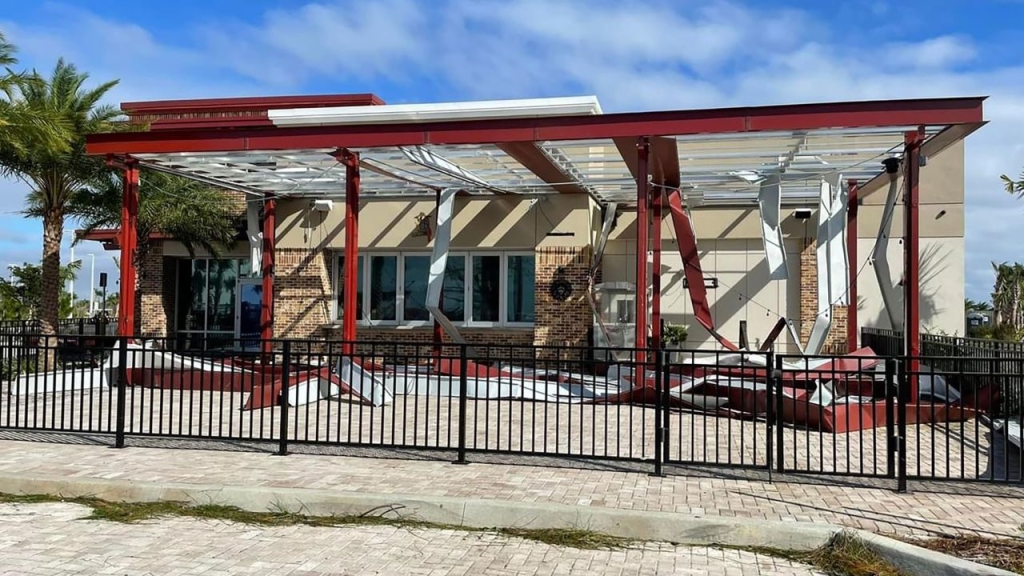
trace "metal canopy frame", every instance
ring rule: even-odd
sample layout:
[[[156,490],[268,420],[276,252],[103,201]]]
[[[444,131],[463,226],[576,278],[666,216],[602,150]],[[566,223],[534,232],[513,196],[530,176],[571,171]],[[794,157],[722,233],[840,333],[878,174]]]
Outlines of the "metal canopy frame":
[[[616,114],[601,114],[595,100],[577,102],[575,107],[543,110],[542,102],[512,102],[519,110],[505,118],[498,112],[471,114],[466,111],[488,108],[476,102],[460,112],[458,103],[424,107],[432,112],[414,120],[325,122],[313,108],[331,106],[376,106],[382,102],[372,95],[138,103],[122,106],[130,114],[151,123],[152,130],[91,135],[87,140],[87,152],[127,167],[126,189],[133,190],[133,172],[139,164],[271,200],[286,197],[343,197],[347,199],[346,225],[355,228],[358,199],[435,198],[439,190],[454,189],[469,195],[518,194],[531,195],[584,193],[606,207],[614,205],[638,211],[637,244],[646,247],[649,234],[648,203],[668,191],[669,207],[678,220],[680,193],[690,205],[758,205],[765,179],[779,180],[779,204],[815,205],[822,181],[842,175],[850,182],[861,182],[856,193],[860,201],[889,183],[880,162],[887,157],[903,158],[912,150],[911,166],[917,167],[917,157],[937,154],[983,126],[982,97],[854,102]],[[125,278],[133,278],[131,251],[135,207],[126,204],[122,245]],[[647,342],[647,303],[637,298],[637,345]],[[916,291],[906,287],[907,326],[919,323]],[[908,223],[917,223],[917,181],[906,203]],[[909,277],[917,271],[919,254],[909,248],[905,257]],[[916,226],[907,226],[908,246],[917,246]],[[646,280],[638,263],[638,294],[645,294]],[[128,314],[121,331],[129,335],[135,331]],[[386,118],[389,114],[379,106],[365,113]],[[345,338],[354,337],[354,323],[346,323]],[[355,313],[347,304],[345,318],[351,322]],[[357,248],[346,243],[346,254],[353,257]],[[637,261],[646,260],[646,250],[638,250]],[[918,342],[908,342],[908,351],[918,350]],[[774,226],[764,234],[776,237]]]

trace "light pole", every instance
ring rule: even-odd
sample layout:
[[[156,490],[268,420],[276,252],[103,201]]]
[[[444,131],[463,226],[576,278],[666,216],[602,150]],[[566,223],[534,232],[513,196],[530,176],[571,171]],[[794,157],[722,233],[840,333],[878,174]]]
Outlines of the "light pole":
[[[74,275],[73,273],[69,276],[68,285],[68,289],[70,297],[71,306],[69,312],[69,318],[73,318],[74,314],[75,295],[74,290]],[[72,265],[75,261],[74,252],[74,244],[70,248],[70,253],[68,265]]]
[[[95,288],[95,254],[90,252],[89,256],[91,261],[90,268],[90,281],[89,304],[89,313],[91,316],[94,312]]]

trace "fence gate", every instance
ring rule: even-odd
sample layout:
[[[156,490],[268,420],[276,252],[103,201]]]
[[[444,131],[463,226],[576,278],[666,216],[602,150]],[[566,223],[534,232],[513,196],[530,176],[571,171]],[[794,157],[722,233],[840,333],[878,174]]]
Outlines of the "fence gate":
[[[900,430],[905,429],[905,418],[900,414],[903,403],[896,401],[898,391],[895,360],[870,357],[834,357],[778,356],[771,378],[772,390],[768,419],[772,429],[773,469],[780,473],[813,474],[837,476],[854,476],[896,479],[899,471]]]

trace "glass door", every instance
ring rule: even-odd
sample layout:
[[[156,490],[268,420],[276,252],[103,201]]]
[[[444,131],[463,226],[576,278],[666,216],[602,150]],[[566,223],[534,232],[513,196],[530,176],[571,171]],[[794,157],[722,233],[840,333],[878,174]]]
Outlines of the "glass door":
[[[258,278],[244,278],[239,281],[239,294],[237,304],[237,321],[236,326],[237,332],[236,336],[242,349],[247,350],[258,349],[261,332],[262,292],[262,281]]]

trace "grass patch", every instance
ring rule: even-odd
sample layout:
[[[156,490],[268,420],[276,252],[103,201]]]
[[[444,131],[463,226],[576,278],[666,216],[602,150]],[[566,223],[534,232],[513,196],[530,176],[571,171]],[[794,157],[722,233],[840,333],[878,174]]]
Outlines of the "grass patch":
[[[596,532],[578,529],[537,529],[503,528],[494,530],[502,535],[545,543],[554,546],[574,548],[588,550],[597,550],[620,549],[628,547],[638,542],[634,540],[602,534]]]
[[[721,547],[727,549],[742,550],[761,555],[771,556],[802,564],[809,565],[830,576],[908,576],[885,560],[852,534],[841,532],[833,537],[827,544],[816,550],[805,552],[765,547]]]
[[[868,547],[863,541],[848,533],[842,532],[833,537],[827,545],[809,553],[807,562],[827,574],[834,574],[838,576],[906,576],[904,572],[897,569]]]
[[[433,529],[496,533],[504,536],[530,540],[556,546],[590,550],[619,549],[635,544],[635,540],[611,536],[581,529],[551,529],[505,528],[480,529],[469,527],[428,522],[411,519],[390,518],[374,514],[338,516],[313,516],[283,511],[251,512],[236,507],[210,504],[194,505],[182,502],[111,502],[89,497],[68,498],[46,495],[13,495],[0,493],[0,503],[36,504],[41,503],[69,503],[87,506],[93,511],[82,520],[98,520],[123,523],[136,523],[147,520],[170,517],[182,517],[206,520],[215,520],[262,526],[286,526],[337,527],[358,525],[369,526],[392,526],[410,529]]]
[[[1024,575],[1024,541],[1016,539],[994,539],[971,536],[945,537],[921,540],[907,540],[912,544],[952,556]]]

